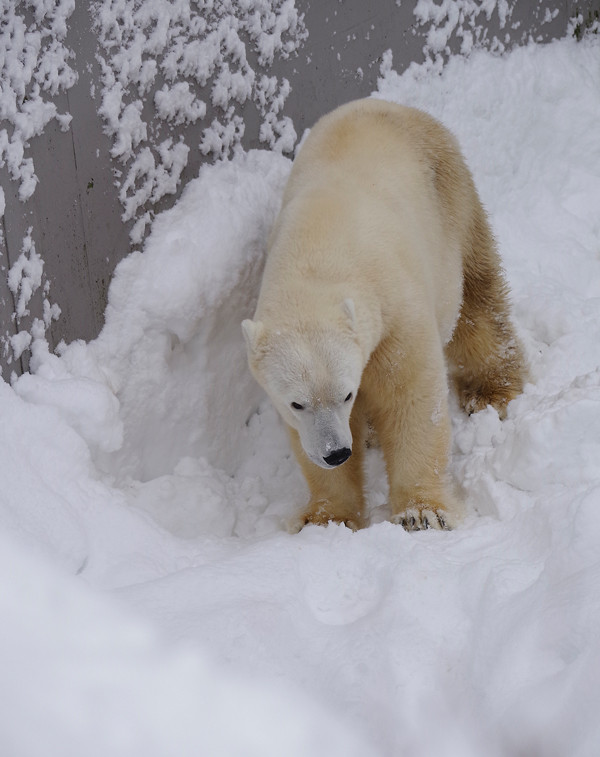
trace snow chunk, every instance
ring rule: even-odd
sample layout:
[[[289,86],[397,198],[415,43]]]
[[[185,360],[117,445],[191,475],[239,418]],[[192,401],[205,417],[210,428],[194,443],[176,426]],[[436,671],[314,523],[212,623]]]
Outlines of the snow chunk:
[[[119,415],[119,402],[106,385],[89,379],[68,377],[47,379],[40,375],[33,375],[25,373],[15,385],[15,389],[18,395],[32,404],[42,404],[56,408],[65,420],[87,443],[93,452],[112,452],[119,449],[122,443],[123,430]]]
[[[170,87],[165,84],[155,95],[155,105],[159,117],[177,125],[184,123],[193,123],[206,115],[206,104],[197,98],[191,89],[188,82],[180,82]]]
[[[31,226],[24,239],[20,256],[12,265],[8,273],[8,286],[16,300],[15,311],[17,319],[29,314],[27,306],[33,295],[41,285],[44,263],[41,257],[36,251],[35,244],[31,236],[33,230]]]
[[[30,334],[22,330],[17,334],[12,336],[10,340],[14,358],[18,360],[26,348],[27,350],[35,340],[44,341],[46,331],[50,326],[52,321],[57,319],[61,313],[60,308],[56,303],[52,304],[49,299],[50,282],[46,281],[42,287],[44,271],[44,262],[38,253],[32,235],[33,228],[29,227],[23,242],[21,253],[9,269],[7,279],[8,286],[15,300],[15,319],[18,326],[22,319],[30,314],[28,306],[32,298],[41,287],[43,300],[42,298],[43,319],[35,319],[30,327]]]

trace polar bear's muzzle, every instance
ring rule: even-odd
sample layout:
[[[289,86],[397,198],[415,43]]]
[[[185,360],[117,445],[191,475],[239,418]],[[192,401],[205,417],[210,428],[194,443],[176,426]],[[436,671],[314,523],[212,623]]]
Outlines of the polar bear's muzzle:
[[[299,420],[298,429],[300,433],[301,442],[305,452],[312,462],[325,469],[331,469],[339,466],[348,460],[352,452],[352,436],[347,417],[340,417],[341,413],[330,408],[323,408],[312,412],[303,414]]]

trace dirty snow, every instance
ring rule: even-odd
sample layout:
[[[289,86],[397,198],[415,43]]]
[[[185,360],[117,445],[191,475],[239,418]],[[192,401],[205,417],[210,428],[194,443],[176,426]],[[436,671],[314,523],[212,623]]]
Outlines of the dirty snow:
[[[398,77],[388,54],[378,96],[422,107],[443,120],[457,134],[490,214],[512,290],[515,321],[530,360],[531,380],[502,423],[491,409],[467,418],[453,406],[453,472],[470,508],[466,522],[454,532],[409,534],[386,522],[384,467],[376,451],[368,458],[372,526],[355,534],[338,525],[287,535],[282,524],[307,495],[278,418],[248,374],[239,322],[254,310],[265,242],[291,162],[275,152],[253,152],[202,170],[172,209],[157,217],[143,253],[133,253],[119,265],[111,287],[104,331],[92,344],[74,343],[51,356],[42,337],[32,340],[32,374],[0,386],[2,619],[0,744],[8,755],[245,755],[475,757],[538,754],[548,757],[595,757],[600,751],[600,727],[595,713],[600,696],[600,191],[600,43],[593,35],[578,45],[571,39],[517,50],[501,58],[480,52],[450,61],[440,76],[425,64]]]

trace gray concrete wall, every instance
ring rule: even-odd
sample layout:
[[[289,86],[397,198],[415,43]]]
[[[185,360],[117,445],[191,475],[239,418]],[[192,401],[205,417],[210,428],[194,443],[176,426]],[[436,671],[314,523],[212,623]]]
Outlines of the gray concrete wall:
[[[108,30],[98,24],[99,13],[111,4],[100,0],[95,5],[79,0],[66,21],[66,35],[55,34],[78,81],[65,83],[56,91],[42,89],[34,75],[16,95],[16,110],[23,113],[31,102],[43,102],[73,117],[68,128],[51,119],[37,136],[23,138],[25,160],[31,157],[38,184],[26,201],[19,198],[21,183],[11,175],[7,153],[0,153],[0,181],[6,202],[0,245],[0,363],[4,379],[29,368],[30,350],[17,357],[9,339],[19,331],[26,342],[30,334],[43,334],[53,350],[61,340],[91,339],[101,330],[110,276],[119,260],[144,242],[139,225],[132,241],[134,223],[172,205],[187,181],[197,175],[200,164],[218,155],[201,147],[203,132],[215,117],[225,124],[240,116],[245,124],[244,137],[233,140],[247,148],[265,146],[260,137],[261,128],[274,121],[289,135],[289,117],[299,137],[322,113],[346,101],[374,91],[383,52],[392,50],[395,70],[401,71],[414,61],[459,51],[470,33],[480,46],[500,50],[532,39],[541,42],[566,35],[570,19],[580,12],[584,20],[599,11],[599,1],[578,2],[550,0],[508,2],[509,14],[505,17],[495,9],[488,18],[475,0],[456,0],[462,15],[453,27],[446,18],[438,22],[415,14],[416,3],[391,0],[296,0],[297,16],[271,61],[261,57],[247,17],[230,20],[219,11],[219,0],[202,15],[194,4],[189,19],[171,19],[172,41],[156,52],[145,49],[140,60],[150,66],[150,76],[137,72],[123,79],[123,71],[136,52],[136,28],[128,31],[126,18]],[[222,32],[224,22],[237,30],[238,52],[226,53],[221,36],[221,63],[211,73],[188,70],[180,60],[176,79],[169,79],[169,56],[178,42],[184,46]],[[157,92],[183,82],[204,107],[178,125],[160,117],[155,106]],[[125,120],[127,104],[137,103],[137,117],[146,134],[136,136],[131,147],[117,156],[119,133],[102,110],[103,98],[112,91],[122,93],[118,116]],[[5,0],[4,22],[18,23],[47,46],[54,18],[34,13],[35,4]],[[255,84],[250,95],[231,94],[219,107],[215,86],[220,77],[238,69]],[[282,90],[282,109],[274,95],[264,106],[256,82],[265,74]],[[432,28],[447,29],[447,47],[433,51],[426,35]],[[142,157],[156,163],[147,174],[141,173],[129,193],[124,188]],[[25,265],[22,289],[8,288],[7,275],[19,262]],[[0,136],[14,137],[16,116],[1,112]],[[32,240],[44,266],[40,284],[34,275],[40,264],[30,250],[23,255],[24,240]],[[181,173],[168,165],[176,150],[188,150]],[[28,287],[34,290],[20,317],[14,316],[18,301]],[[157,177],[172,173],[173,193],[163,194]],[[133,190],[143,191],[144,183],[154,187],[154,195],[140,203]],[[279,20],[291,21],[280,0],[271,3],[280,13]],[[156,17],[145,27],[146,39],[161,25]],[[5,64],[0,77],[5,84],[11,77]],[[57,303],[61,314],[51,318],[50,305]],[[158,147],[171,137],[162,157]],[[0,43],[10,48],[13,43],[4,35]],[[129,51],[121,61],[114,58],[122,50]],[[43,51],[38,56],[38,75],[41,70]],[[134,208],[127,214],[128,197]],[[27,261],[35,273],[27,274]],[[287,80],[292,90],[285,96]]]

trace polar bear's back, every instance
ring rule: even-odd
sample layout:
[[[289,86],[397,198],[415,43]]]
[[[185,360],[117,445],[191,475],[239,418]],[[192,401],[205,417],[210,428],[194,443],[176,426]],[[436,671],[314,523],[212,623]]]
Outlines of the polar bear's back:
[[[478,202],[474,186],[454,137],[433,118],[417,110],[374,99],[351,102],[323,117],[313,128],[296,157],[283,198],[282,211],[274,228],[263,283],[272,298],[289,299],[288,287],[317,279],[342,282],[359,287],[364,295],[369,284],[385,310],[404,318],[408,299],[427,310],[433,306],[444,341],[449,339],[460,307],[465,233]]]
[[[322,117],[313,127],[296,158],[283,200],[284,205],[300,192],[342,181],[346,192],[351,192],[353,183],[364,195],[370,190],[385,194],[387,189],[400,211],[404,205],[410,209],[422,197],[426,204],[438,203],[446,238],[454,240],[460,233],[478,200],[471,176],[455,138],[443,125],[423,111],[372,98],[350,102]]]

